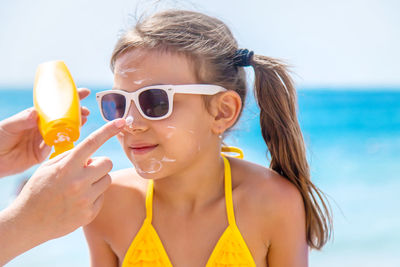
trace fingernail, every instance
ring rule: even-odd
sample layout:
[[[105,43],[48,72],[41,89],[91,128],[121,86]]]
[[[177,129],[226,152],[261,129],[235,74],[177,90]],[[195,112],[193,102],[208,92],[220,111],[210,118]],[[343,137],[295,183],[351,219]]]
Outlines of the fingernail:
[[[114,126],[116,126],[118,128],[122,128],[125,124],[125,120],[123,119],[117,119],[113,121]]]

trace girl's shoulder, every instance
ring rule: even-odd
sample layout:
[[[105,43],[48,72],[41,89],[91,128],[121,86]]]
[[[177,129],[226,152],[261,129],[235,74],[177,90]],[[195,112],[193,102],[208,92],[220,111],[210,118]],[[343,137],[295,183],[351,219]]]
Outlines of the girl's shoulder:
[[[127,193],[141,196],[145,195],[148,182],[148,180],[144,179],[138,175],[134,168],[126,168],[128,169],[123,169],[115,171],[110,173],[112,180],[111,186],[109,188],[106,192],[106,194],[121,194]]]
[[[149,182],[142,178],[136,173],[134,169],[123,169],[110,173],[112,180],[111,184],[104,194],[104,201],[101,209],[97,216],[87,227],[91,228],[91,230],[102,236],[104,240],[110,240],[115,239],[119,240],[125,237],[115,235],[124,232],[120,229],[126,229],[139,228],[145,217],[145,199],[147,184]]]
[[[233,185],[233,189],[238,189],[246,194],[250,193],[254,197],[261,197],[264,203],[271,200],[281,200],[293,195],[299,195],[300,193],[294,184],[287,179],[271,169],[248,161],[232,158],[231,162]]]
[[[102,211],[104,213],[107,215],[113,215],[118,216],[114,213],[120,214],[124,210],[134,213],[138,217],[145,217],[145,202],[146,190],[148,181],[140,177],[133,168],[119,170],[111,173],[110,174],[112,181],[110,186],[107,190],[104,195],[104,203]],[[123,214],[124,216],[127,214]]]
[[[230,159],[232,170],[232,181],[234,204],[237,208],[236,213],[240,213],[238,217],[247,218],[257,218],[261,228],[274,229],[273,225],[276,226],[284,220],[290,219],[291,216],[296,216],[303,212],[304,208],[303,200],[300,192],[293,183],[276,172],[268,168],[244,160]]]

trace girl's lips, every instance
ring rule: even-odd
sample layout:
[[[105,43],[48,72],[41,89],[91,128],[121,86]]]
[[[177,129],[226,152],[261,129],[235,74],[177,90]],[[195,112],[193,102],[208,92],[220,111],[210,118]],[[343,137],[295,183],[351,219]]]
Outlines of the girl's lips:
[[[147,153],[151,151],[157,147],[159,145],[136,145],[134,146],[130,146],[131,151],[132,149],[133,154],[138,155],[142,155]]]

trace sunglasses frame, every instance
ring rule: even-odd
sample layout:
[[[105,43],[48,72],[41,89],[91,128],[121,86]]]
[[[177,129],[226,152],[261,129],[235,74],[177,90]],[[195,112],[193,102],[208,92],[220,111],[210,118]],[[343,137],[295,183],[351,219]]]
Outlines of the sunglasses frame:
[[[130,108],[132,100],[141,115],[145,118],[149,120],[161,120],[166,118],[170,116],[172,112],[173,108],[173,98],[176,93],[185,94],[212,95],[214,95],[218,93],[228,91],[225,88],[217,85],[205,84],[187,84],[185,85],[156,85],[148,86],[141,88],[134,92],[129,92],[122,90],[116,89],[108,90],[96,93],[96,99],[98,103],[100,110],[101,115],[105,121],[110,121],[105,118],[102,109],[102,98],[106,95],[113,93],[123,95],[125,98],[125,110],[123,116],[120,118],[126,118]],[[162,90],[166,92],[168,98],[169,106],[168,112],[164,115],[159,117],[150,117],[145,114],[142,109],[139,102],[139,96],[141,93],[151,89],[157,89]]]

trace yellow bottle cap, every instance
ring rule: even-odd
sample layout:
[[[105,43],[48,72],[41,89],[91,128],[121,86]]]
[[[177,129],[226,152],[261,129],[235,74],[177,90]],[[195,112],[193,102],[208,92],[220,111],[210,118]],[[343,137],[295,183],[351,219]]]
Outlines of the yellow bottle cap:
[[[55,144],[54,145],[55,152],[51,154],[50,159],[69,150],[73,148],[74,146],[73,142],[70,142],[67,141],[63,142]]]

